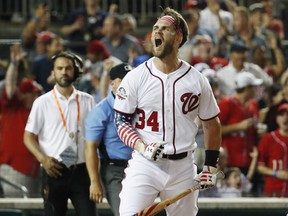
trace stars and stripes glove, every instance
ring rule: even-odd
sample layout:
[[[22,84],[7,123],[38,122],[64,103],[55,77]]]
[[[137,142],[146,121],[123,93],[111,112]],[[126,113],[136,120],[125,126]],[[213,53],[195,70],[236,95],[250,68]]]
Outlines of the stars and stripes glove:
[[[144,157],[148,158],[147,159],[156,161],[160,159],[162,157],[164,148],[164,145],[168,143],[165,142],[155,142],[151,143],[147,145],[146,146],[144,152],[142,153]]]
[[[217,169],[216,167],[204,165],[202,172],[197,175],[194,180],[198,182],[199,182],[201,191],[214,187],[216,183],[217,175]]]

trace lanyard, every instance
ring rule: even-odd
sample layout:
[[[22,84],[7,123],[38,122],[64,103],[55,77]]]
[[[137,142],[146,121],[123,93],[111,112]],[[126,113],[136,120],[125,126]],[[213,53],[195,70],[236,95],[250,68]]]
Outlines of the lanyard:
[[[53,94],[59,111],[62,121],[64,127],[67,132],[68,132],[67,127],[67,123],[62,110],[56,94],[55,89],[53,89]],[[78,94],[75,90],[75,95],[77,107],[77,129],[78,131],[78,127],[80,124],[80,108],[78,96]]]

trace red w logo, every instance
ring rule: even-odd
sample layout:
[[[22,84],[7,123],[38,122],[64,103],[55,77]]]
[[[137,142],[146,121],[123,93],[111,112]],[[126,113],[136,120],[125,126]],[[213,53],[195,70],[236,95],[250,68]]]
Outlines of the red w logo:
[[[186,93],[182,95],[180,99],[183,103],[182,110],[183,113],[186,114],[189,112],[193,111],[195,109],[199,106],[199,98],[201,94],[200,93],[197,95],[193,95],[193,93]]]

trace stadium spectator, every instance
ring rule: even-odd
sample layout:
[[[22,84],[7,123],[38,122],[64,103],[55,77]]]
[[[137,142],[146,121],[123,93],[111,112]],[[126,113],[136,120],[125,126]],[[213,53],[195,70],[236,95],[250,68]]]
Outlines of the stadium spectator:
[[[88,44],[87,49],[87,58],[84,64],[87,70],[86,74],[80,78],[80,80],[76,82],[76,88],[92,94],[96,102],[98,102],[102,99],[106,97],[109,91],[109,72],[112,67],[122,63],[122,61],[109,53],[102,41],[97,40],[93,40]]]
[[[232,167],[234,166],[240,168],[243,173],[252,181],[252,179],[254,172],[248,175],[249,168],[252,160],[250,155],[253,151],[253,147],[257,146],[258,140],[258,133],[257,128],[259,111],[257,104],[253,98],[256,92],[257,86],[261,85],[263,81],[261,79],[257,79],[254,75],[248,72],[242,72],[236,75],[236,94],[231,97],[223,98],[218,104],[221,112],[219,116],[222,126],[222,146],[227,149],[228,157],[228,166]],[[259,132],[263,133],[266,131],[259,131]]]
[[[28,190],[28,196],[33,197],[40,196],[39,163],[24,145],[23,140],[24,129],[34,100],[42,93],[42,87],[34,81],[30,79],[22,79],[23,75],[23,69],[22,65],[26,55],[19,43],[16,45],[12,45],[10,49],[10,63],[6,73],[4,90],[1,97],[1,133],[0,156],[0,175],[10,181],[16,184],[25,186]],[[6,184],[3,184],[4,192],[4,197],[24,197],[21,191]]]
[[[124,34],[123,29],[123,24],[120,15],[115,14],[111,14],[106,17],[104,21],[103,27],[103,31],[104,37],[100,40],[102,41],[109,52],[119,59],[124,62],[128,62],[132,65],[133,60],[136,56],[144,54],[143,53],[143,49],[136,39],[131,37]],[[133,58],[129,58],[130,56],[130,52],[133,52]]]
[[[64,38],[68,38],[69,42],[70,42],[69,47],[74,51],[80,54],[84,55],[86,52],[86,46],[90,41],[95,39],[99,40],[103,37],[102,30],[103,22],[108,13],[100,8],[100,0],[84,0],[84,6],[73,11],[68,18],[61,29],[61,33],[63,34]]]
[[[24,27],[22,35],[23,47],[28,53],[29,57],[33,57],[36,55],[33,52],[35,44],[37,32],[38,33],[42,31],[47,31],[50,24],[50,10],[48,4],[44,2],[39,2],[41,3],[37,4],[32,18]]]
[[[248,62],[247,63],[245,54],[247,50],[247,47],[241,42],[235,42],[231,45],[230,50],[230,60],[228,65],[222,68],[217,71],[217,75],[219,79],[219,84],[222,95],[223,94],[227,96],[231,96],[235,94],[235,79],[237,74],[244,71],[252,73],[256,78],[259,78],[263,80],[263,83],[265,87],[270,86],[274,83],[271,77],[257,65],[253,63]],[[264,93],[258,97],[262,98]]]
[[[213,44],[215,44],[215,41],[213,33],[209,30],[204,27],[199,25],[200,13],[194,10],[188,10],[183,13],[183,17],[187,23],[187,24],[189,31],[188,38],[187,40],[179,50],[179,57],[188,62],[189,63],[191,63],[191,61],[194,51],[193,53],[195,42],[195,37],[199,35],[206,35],[210,36],[211,39]]]
[[[251,26],[259,37],[263,37],[266,43],[266,46],[262,46],[256,45],[252,50],[252,55],[253,53],[252,60],[254,60],[257,55],[262,53],[258,51],[256,55],[255,52],[255,51],[259,50],[264,52],[263,54],[265,57],[264,62],[268,62],[266,64],[264,63],[258,62],[260,67],[260,64],[263,69],[266,67],[264,66],[273,65],[273,73],[272,71],[268,71],[270,76],[275,77],[279,77],[284,70],[285,66],[285,61],[284,56],[282,52],[282,47],[281,42],[274,32],[270,30],[263,25],[263,19],[264,7],[262,3],[255,3],[249,6],[250,13],[250,18]],[[261,47],[262,49],[261,50],[257,49],[257,48]]]
[[[233,21],[234,31],[234,35],[232,39],[233,42],[241,42],[246,46],[248,51],[247,60],[248,62],[252,62],[252,53],[255,46],[263,46],[267,48],[267,46],[264,38],[262,37],[257,35],[251,25],[249,11],[246,7],[242,6],[239,6],[234,9],[233,16],[234,17]]]
[[[221,9],[220,2],[220,0],[206,0],[207,6],[207,7],[203,9],[200,13],[200,17],[199,24],[201,26],[205,26],[205,28],[209,29],[215,37],[215,45],[217,48],[217,56],[223,57],[227,57],[227,36],[231,34],[233,30],[233,16],[231,12]]]
[[[259,151],[258,170],[260,174],[264,175],[264,192],[265,196],[272,197],[288,197],[288,183],[287,185],[288,177],[288,103],[283,103],[277,110],[276,121],[279,127],[279,128],[265,135],[260,142],[258,147]]]
[[[268,131],[271,132],[277,129],[278,129],[279,126],[276,121],[277,111],[280,105],[285,104],[283,103],[288,103],[288,76],[284,76],[283,82],[281,86],[282,88],[280,92],[280,97],[278,101],[270,106],[265,116],[265,118],[264,122],[267,126],[268,127]]]
[[[47,92],[51,90],[52,89],[55,82],[53,77],[51,74],[51,72],[53,68],[53,63],[51,59],[51,57],[55,55],[63,50],[63,43],[62,38],[54,34],[52,35],[51,33],[51,37],[47,35],[47,40],[45,44],[46,53],[42,55],[35,58],[34,59],[32,63],[32,73],[33,79],[34,79],[43,86],[44,91]]]

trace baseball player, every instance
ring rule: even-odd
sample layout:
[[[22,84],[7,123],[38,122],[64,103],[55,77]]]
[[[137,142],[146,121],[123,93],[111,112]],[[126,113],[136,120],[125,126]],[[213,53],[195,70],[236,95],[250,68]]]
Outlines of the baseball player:
[[[288,103],[285,103],[278,107],[276,121],[279,126],[279,129],[266,134],[262,139],[259,144],[258,148],[259,152],[258,167],[258,171],[265,176],[264,181],[264,191],[266,196],[288,197]]]
[[[154,56],[128,73],[124,78],[117,91],[114,106],[115,112],[115,121],[118,133],[123,142],[135,150],[125,172],[126,176],[122,182],[123,186],[120,196],[120,206],[119,211],[121,216],[131,216],[153,203],[158,194],[162,200],[175,195],[191,187],[198,182],[203,190],[215,186],[216,176],[216,162],[219,155],[219,150],[221,139],[221,129],[218,117],[219,111],[218,107],[207,79],[194,68],[184,61],[178,59],[178,50],[187,39],[187,24],[179,13],[172,9],[166,7],[153,27],[152,36],[153,52]],[[197,115],[202,121],[205,136],[206,156],[205,165],[202,172],[197,176],[193,152],[196,147],[195,138],[197,127],[194,122]],[[197,203],[198,191],[196,191],[166,208],[167,215],[177,215],[181,216],[196,215],[198,211]]]

